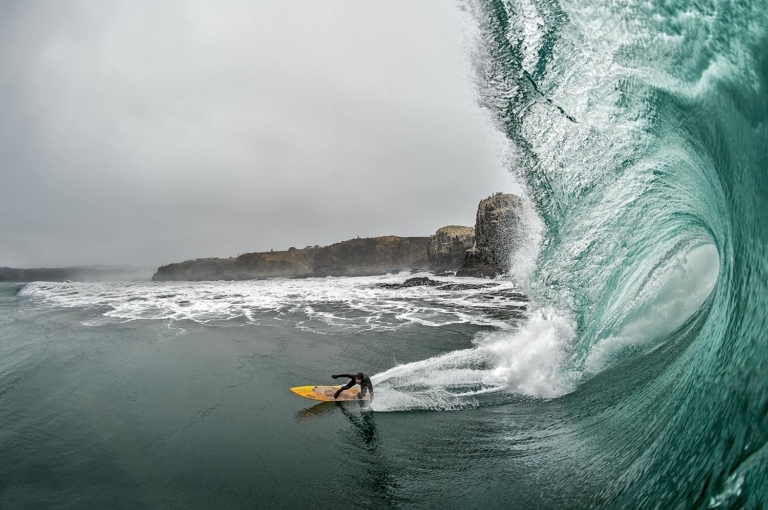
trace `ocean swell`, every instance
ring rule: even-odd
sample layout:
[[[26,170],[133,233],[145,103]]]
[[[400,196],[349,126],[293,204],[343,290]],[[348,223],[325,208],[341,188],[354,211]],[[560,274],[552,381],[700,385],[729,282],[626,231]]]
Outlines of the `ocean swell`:
[[[607,435],[611,426],[621,429],[627,416],[655,416],[641,432],[613,445],[619,478],[606,486],[604,497],[618,506],[763,506],[766,498],[764,448],[768,437],[766,368],[766,245],[768,231],[762,206],[768,198],[766,176],[768,103],[766,99],[766,11],[763,2],[658,2],[621,4],[584,1],[565,4],[536,2],[542,38],[549,37],[551,44],[529,45],[524,32],[515,32],[513,19],[530,18],[528,2],[502,2],[473,6],[481,25],[480,80],[484,98],[518,153],[516,172],[526,184],[548,229],[530,295],[575,317],[577,331],[565,369],[592,372],[623,363],[642,365],[649,351],[672,341],[680,347],[640,395],[629,391],[638,381],[628,381],[621,411],[606,412],[600,434]]]
[[[521,181],[544,228],[538,248],[511,263],[536,267],[522,283],[531,300],[531,319],[518,330],[481,336],[473,349],[450,355],[449,373],[470,366],[478,392],[501,391],[548,398],[583,392],[623,396],[615,408],[600,411],[599,426],[574,423],[596,438],[596,456],[605,462],[603,489],[595,504],[623,507],[764,507],[767,495],[768,388],[766,384],[768,313],[768,217],[762,209],[768,201],[768,89],[768,11],[764,2],[567,2],[513,0],[466,3],[477,23],[476,76],[482,105],[490,110],[510,144],[510,169]],[[375,377],[382,385],[415,377],[428,380],[443,368],[440,359],[409,367],[398,367]],[[467,372],[455,376],[468,384]]]

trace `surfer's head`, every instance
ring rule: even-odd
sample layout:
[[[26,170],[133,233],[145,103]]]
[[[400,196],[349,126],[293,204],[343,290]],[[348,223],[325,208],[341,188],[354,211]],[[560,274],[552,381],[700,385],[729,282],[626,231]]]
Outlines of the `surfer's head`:
[[[355,377],[358,382],[362,382],[362,381],[364,378],[364,373],[360,372],[358,372],[355,376]]]

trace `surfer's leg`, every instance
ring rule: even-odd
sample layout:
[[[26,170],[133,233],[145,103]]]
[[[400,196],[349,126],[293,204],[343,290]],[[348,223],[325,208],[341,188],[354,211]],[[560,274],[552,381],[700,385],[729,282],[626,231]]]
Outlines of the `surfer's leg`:
[[[355,381],[351,379],[348,383],[337,390],[334,395],[334,399],[337,399],[341,392],[351,388],[351,387],[355,385]]]

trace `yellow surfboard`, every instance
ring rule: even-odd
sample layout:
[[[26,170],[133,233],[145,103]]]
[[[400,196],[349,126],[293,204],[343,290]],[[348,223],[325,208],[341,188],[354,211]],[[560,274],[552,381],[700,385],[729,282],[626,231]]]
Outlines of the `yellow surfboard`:
[[[370,400],[370,393],[368,393],[361,399],[359,399],[360,389],[356,387],[351,388],[341,393],[338,399],[334,399],[334,393],[342,386],[302,386],[289,388],[290,390],[298,395],[309,399],[328,402],[333,401],[366,400]]]

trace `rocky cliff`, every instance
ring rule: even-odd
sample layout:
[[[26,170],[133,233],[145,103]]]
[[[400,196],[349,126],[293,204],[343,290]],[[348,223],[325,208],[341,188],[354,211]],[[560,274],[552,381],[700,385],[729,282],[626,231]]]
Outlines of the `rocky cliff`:
[[[245,280],[250,279],[280,277],[347,276],[379,274],[406,269],[428,267],[427,253],[428,237],[407,237],[385,236],[376,238],[354,239],[323,247],[292,248],[286,251],[249,253],[227,259],[198,259],[161,266],[152,278],[155,281]]]
[[[355,276],[381,274],[409,269],[457,270],[456,276],[492,277],[507,271],[522,217],[522,201],[515,195],[499,193],[480,202],[474,228],[454,225],[442,227],[432,237],[405,237],[389,236],[350,240],[323,247],[291,248],[285,251],[249,253],[226,259],[212,258],[189,260],[160,267],[151,279],[158,281],[243,280],[274,277]]]
[[[498,193],[480,202],[477,212],[475,230],[475,242],[472,248],[466,251],[463,263],[457,272],[457,276],[492,277],[508,271],[510,262],[510,255],[515,246],[519,231],[522,225],[521,220],[523,211],[521,198],[515,195]]]
[[[475,240],[475,230],[471,227],[459,226],[452,225],[438,229],[435,235],[431,236],[428,247],[428,258],[430,266],[434,269],[456,269],[460,267],[463,262],[466,250],[473,247]]]

